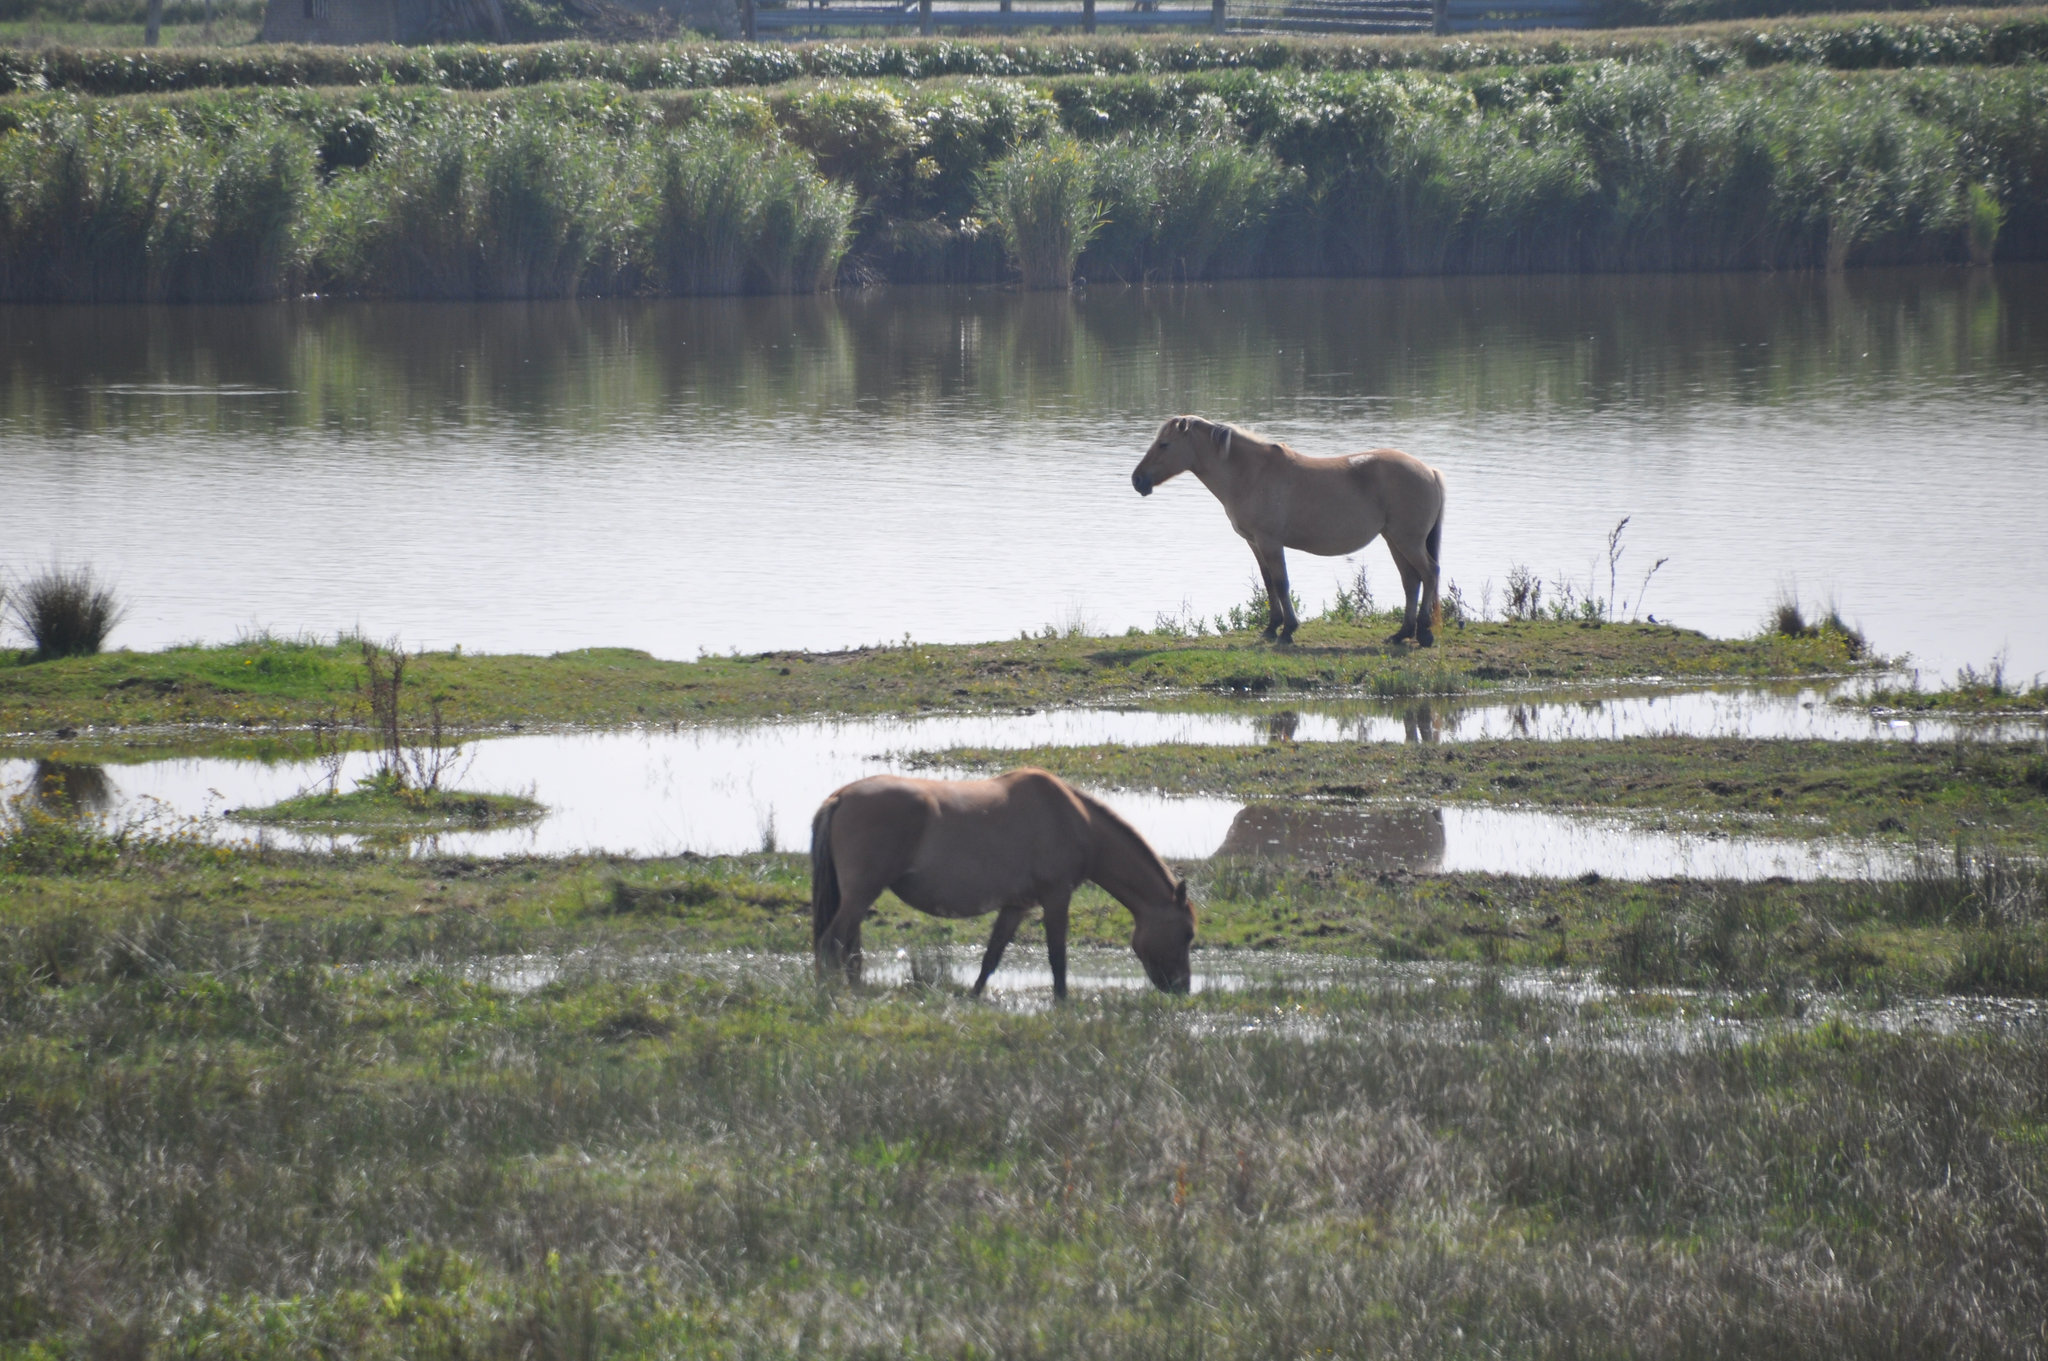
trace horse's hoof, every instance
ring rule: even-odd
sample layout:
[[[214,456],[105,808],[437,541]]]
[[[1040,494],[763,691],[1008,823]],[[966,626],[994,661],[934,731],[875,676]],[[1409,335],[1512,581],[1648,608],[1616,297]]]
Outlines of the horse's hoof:
[[[1420,647],[1430,647],[1434,645],[1435,639],[1434,632],[1424,627],[1417,635],[1417,642]]]
[[[1388,645],[1398,644],[1409,641],[1411,635],[1404,630],[1388,637],[1385,641]]]

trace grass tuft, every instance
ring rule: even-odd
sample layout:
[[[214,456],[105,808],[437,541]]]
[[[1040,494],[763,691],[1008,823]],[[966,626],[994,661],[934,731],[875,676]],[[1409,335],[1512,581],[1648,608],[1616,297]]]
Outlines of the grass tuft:
[[[29,637],[39,660],[97,655],[125,611],[112,586],[100,579],[89,565],[68,569],[54,564],[23,581],[14,589],[11,607],[20,628]]]

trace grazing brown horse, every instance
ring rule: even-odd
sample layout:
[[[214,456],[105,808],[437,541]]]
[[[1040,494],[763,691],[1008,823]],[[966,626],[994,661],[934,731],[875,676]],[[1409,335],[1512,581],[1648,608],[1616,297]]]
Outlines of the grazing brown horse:
[[[1168,418],[1131,478],[1141,496],[1182,472],[1192,471],[1223,505],[1234,529],[1251,545],[1270,601],[1266,637],[1290,642],[1299,622],[1290,602],[1284,550],[1290,548],[1326,556],[1348,555],[1383,535],[1403,581],[1405,609],[1402,627],[1389,641],[1432,645],[1440,614],[1438,587],[1445,490],[1440,473],[1400,450],[1379,449],[1337,458],[1307,458],[1285,445],[1199,416]]]
[[[850,981],[859,979],[861,922],[885,888],[919,911],[952,919],[998,913],[973,992],[979,996],[1030,907],[1042,908],[1055,997],[1065,997],[1068,914],[1071,894],[1083,880],[1097,882],[1134,916],[1132,947],[1154,985],[1168,993],[1188,990],[1195,919],[1185,885],[1136,830],[1108,807],[1043,770],[1022,768],[989,780],[941,781],[883,775],[854,782],[828,796],[813,819],[812,842],[814,943],[821,975],[841,965]]]

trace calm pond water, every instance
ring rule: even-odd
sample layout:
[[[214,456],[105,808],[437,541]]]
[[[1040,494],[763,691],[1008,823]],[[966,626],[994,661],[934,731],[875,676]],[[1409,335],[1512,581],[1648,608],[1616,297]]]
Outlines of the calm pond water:
[[[1657,733],[1931,740],[1950,735],[1949,725],[1900,726],[1829,706],[1825,690],[1640,695],[1580,703],[1412,704],[1396,714],[1347,705],[1331,710],[1217,713],[1080,709],[1017,714],[794,722],[502,737],[474,743],[453,781],[466,789],[530,793],[549,808],[543,820],[516,828],[439,834],[430,846],[444,853],[555,854],[589,851],[649,855],[802,848],[818,801],[838,785],[884,770],[925,769],[914,754],[970,746],[996,750],[1109,743],[1242,745],[1271,741],[1448,741],[1494,737],[1619,739]],[[1793,878],[1889,876],[1911,863],[1897,853],[1860,845],[1769,837],[1518,808],[1245,804],[1235,800],[1105,788],[1100,791],[1167,855],[1197,859],[1217,854],[1343,861],[1375,870],[1482,871],[1551,876]],[[264,806],[322,784],[318,763],[176,758],[112,766],[64,776],[91,804],[110,811],[158,807],[179,818]],[[35,761],[0,761],[0,788],[20,788],[50,773]],[[339,779],[344,790],[372,770],[376,758],[360,751],[349,756]],[[260,835],[276,844],[324,847],[334,838],[266,829]],[[240,837],[259,833],[230,819],[220,833]]]
[[[1943,673],[2005,651],[2019,676],[2048,668],[2048,452],[2048,268],[1805,275],[1267,282],[1042,298],[982,290],[885,289],[825,298],[479,305],[294,303],[250,308],[0,308],[0,566],[16,572],[59,555],[112,571],[134,604],[115,641],[140,648],[258,628],[323,632],[351,626],[421,645],[528,651],[625,644],[661,654],[990,638],[1076,621],[1114,632],[1184,608],[1208,616],[1245,597],[1253,565],[1216,505],[1189,479],[1141,501],[1126,478],[1160,418],[1185,409],[1233,419],[1322,454],[1395,444],[1440,465],[1450,482],[1445,570],[1476,605],[1519,563],[1607,594],[1604,535],[1630,515],[1617,584],[1626,599],[1660,557],[1643,609],[1715,633],[1749,632],[1780,588],[1837,601],[1880,645]],[[1312,606],[1328,598],[1345,564],[1295,555],[1296,589]],[[1377,545],[1360,556],[1382,601],[1397,579]]]

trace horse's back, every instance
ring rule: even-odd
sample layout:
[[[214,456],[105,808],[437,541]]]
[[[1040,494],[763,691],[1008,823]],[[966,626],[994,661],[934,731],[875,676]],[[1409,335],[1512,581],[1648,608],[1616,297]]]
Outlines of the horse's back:
[[[1399,450],[1383,448],[1365,451],[1325,462],[1344,466],[1346,475],[1382,508],[1390,528],[1424,534],[1442,517],[1445,495],[1441,474],[1425,461]]]
[[[830,833],[836,858],[877,887],[891,887],[910,905],[942,915],[976,916],[1052,883],[1077,877],[1086,860],[1087,812],[1070,788],[1047,772],[1026,768],[990,780],[946,781],[884,775],[857,781],[831,795]]]

